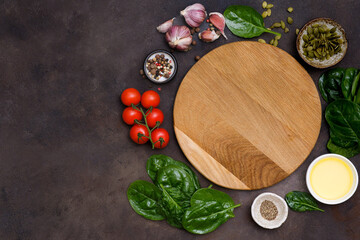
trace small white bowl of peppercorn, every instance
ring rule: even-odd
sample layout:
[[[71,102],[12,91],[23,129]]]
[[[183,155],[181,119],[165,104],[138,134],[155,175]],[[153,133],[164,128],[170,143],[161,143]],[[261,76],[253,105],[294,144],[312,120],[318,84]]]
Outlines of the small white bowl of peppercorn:
[[[287,218],[288,214],[288,207],[284,199],[277,195],[273,193],[267,192],[268,193],[263,193],[256,197],[251,207],[251,213],[252,217],[257,224],[262,227],[268,229],[274,229],[280,227],[284,223]]]
[[[144,64],[143,74],[151,81],[155,83],[165,83],[171,80],[175,75],[177,71],[177,62],[174,56],[169,52],[165,50],[156,50],[147,55]]]

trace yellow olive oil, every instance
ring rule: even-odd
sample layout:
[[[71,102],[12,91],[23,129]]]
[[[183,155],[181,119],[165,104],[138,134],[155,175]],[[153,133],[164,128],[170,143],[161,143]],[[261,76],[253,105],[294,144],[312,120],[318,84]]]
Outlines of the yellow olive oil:
[[[345,196],[351,189],[353,182],[354,177],[352,172],[350,168],[347,163],[338,158],[334,157],[327,157],[317,162],[313,167],[310,173],[310,182],[311,186],[317,195],[325,199],[330,200],[334,200],[339,199]]]

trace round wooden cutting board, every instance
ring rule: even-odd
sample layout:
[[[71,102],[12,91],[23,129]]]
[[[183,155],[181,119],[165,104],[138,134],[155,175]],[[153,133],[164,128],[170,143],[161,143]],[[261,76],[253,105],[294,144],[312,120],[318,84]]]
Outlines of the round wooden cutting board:
[[[177,94],[174,107],[174,127],[176,136],[181,148],[188,159],[198,171],[211,181],[219,185],[227,188],[248,190],[264,188],[272,185],[282,180],[291,174],[307,157],[316,143],[321,124],[321,108],[319,96],[313,80],[302,66],[291,56],[281,49],[262,43],[243,41],[224,45],[210,52],[191,68],[183,80]]]

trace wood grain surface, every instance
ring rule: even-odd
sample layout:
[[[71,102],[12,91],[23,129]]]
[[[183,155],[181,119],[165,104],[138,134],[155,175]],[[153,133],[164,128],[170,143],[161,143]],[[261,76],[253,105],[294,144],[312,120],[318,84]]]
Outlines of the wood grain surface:
[[[192,165],[207,178],[217,184],[227,188],[248,190],[264,188],[272,185],[284,179],[300,166],[312,150],[319,134],[321,123],[321,106],[319,96],[314,83],[312,79],[302,66],[291,56],[281,49],[265,44],[244,41],[224,45],[210,52],[191,68],[183,80],[177,94],[174,107],[174,127],[176,136],[182,150]]]

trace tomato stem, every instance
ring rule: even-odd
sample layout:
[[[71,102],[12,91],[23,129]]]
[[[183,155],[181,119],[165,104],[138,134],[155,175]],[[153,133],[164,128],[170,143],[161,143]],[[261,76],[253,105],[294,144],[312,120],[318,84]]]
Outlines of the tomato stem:
[[[152,145],[152,149],[154,149],[154,147],[155,143],[152,140],[151,135],[152,131],[156,128],[155,127],[152,129],[150,129],[150,127],[148,125],[146,118],[148,115],[149,114],[152,112],[152,107],[151,107],[146,111],[149,113],[145,114],[142,108],[140,106],[140,110],[139,110],[142,114],[144,119],[144,123],[143,125],[147,128],[149,133],[149,137],[148,137]]]

